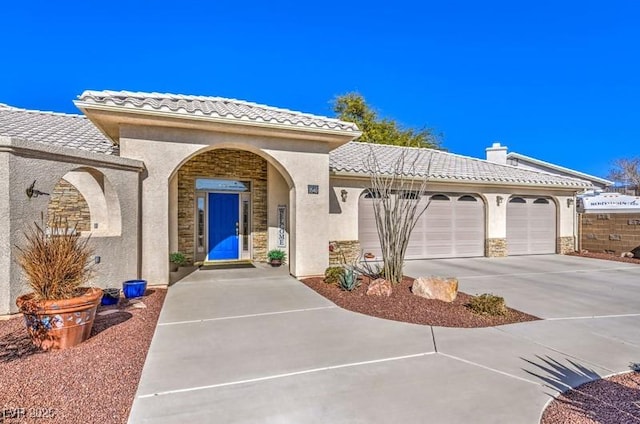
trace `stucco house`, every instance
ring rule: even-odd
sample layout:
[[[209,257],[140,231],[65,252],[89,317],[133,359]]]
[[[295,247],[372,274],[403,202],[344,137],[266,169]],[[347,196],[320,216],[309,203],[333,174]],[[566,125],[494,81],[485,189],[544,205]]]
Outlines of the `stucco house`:
[[[586,180],[437,151],[353,142],[361,134],[354,123],[225,98],[132,92],[86,91],[75,101],[83,116],[20,109],[0,104],[0,314],[16,311],[15,299],[24,289],[15,255],[26,224],[55,215],[67,219],[84,236],[90,234],[96,253],[96,285],[118,287],[124,279],[143,278],[156,285],[169,282],[169,252],[182,251],[191,263],[237,260],[265,261],[268,249],[281,248],[287,252],[289,272],[296,277],[322,274],[331,261],[338,260],[328,246],[337,246],[343,251],[379,254],[370,198],[365,193],[370,181],[364,159],[374,153],[381,163],[393,163],[399,155],[421,156],[414,178],[429,177],[430,205],[411,238],[407,259],[561,253],[574,250],[576,237],[575,194],[592,185]]]

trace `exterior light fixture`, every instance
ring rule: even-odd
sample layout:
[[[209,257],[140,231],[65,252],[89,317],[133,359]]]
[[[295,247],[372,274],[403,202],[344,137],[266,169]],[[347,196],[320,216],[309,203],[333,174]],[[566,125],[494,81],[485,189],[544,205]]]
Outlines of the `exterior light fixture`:
[[[500,206],[502,203],[504,199],[502,196],[497,196],[496,198],[496,202],[497,206]]]
[[[347,190],[343,189],[342,188],[340,195],[341,193],[341,198],[342,202],[346,202],[347,201],[347,197],[348,193]]]
[[[574,203],[574,199],[572,198],[568,198],[567,201],[567,207],[570,208]]]
[[[34,188],[36,183],[36,179],[26,190],[26,194],[29,199],[33,197],[37,197],[41,195],[45,195],[49,196],[49,193],[42,192]]]

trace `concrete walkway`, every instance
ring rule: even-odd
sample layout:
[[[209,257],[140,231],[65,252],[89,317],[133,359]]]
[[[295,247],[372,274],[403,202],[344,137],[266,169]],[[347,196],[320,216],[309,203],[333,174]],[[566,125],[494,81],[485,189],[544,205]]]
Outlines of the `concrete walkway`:
[[[491,292],[505,297],[509,305],[547,319],[541,321],[482,329],[459,329],[413,325],[374,318],[343,310],[287,275],[285,270],[268,268],[197,271],[170,288],[154,336],[130,417],[130,423],[174,423],[197,422],[234,423],[466,423],[537,423],[547,402],[557,393],[599,377],[628,370],[629,362],[640,362],[640,266],[572,257],[544,256],[417,261],[407,263],[407,275],[454,275],[460,278],[460,289],[470,294]]]

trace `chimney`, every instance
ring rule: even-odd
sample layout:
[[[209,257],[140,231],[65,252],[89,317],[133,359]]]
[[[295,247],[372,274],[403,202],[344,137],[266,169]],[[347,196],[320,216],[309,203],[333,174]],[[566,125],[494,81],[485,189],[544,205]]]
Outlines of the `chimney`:
[[[498,142],[494,142],[492,146],[486,149],[486,159],[487,161],[499,164],[507,164],[507,147],[502,145]]]

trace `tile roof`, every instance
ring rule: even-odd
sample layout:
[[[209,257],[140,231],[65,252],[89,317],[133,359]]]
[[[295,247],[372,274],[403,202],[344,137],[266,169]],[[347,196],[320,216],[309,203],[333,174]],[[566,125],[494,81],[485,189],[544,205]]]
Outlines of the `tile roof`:
[[[110,155],[118,155],[118,148],[97,129],[90,120],[81,115],[27,110],[6,105],[0,103],[0,135],[19,138],[34,142]]]
[[[201,116],[261,123],[287,125],[297,127],[311,128],[359,133],[356,124],[335,119],[247,102],[239,100],[217,97],[182,95],[163,93],[152,93],[121,91],[86,91],[80,95],[78,100],[85,103],[110,106],[118,106],[136,110],[147,110],[187,115]]]
[[[373,152],[383,172],[391,173],[393,165],[405,151],[405,175],[409,175],[423,177],[427,176],[434,180],[440,180],[479,183],[496,183],[526,185],[525,184],[582,188],[592,186],[589,182],[583,180],[555,175],[548,173],[524,169],[508,165],[502,165],[478,159],[425,148],[413,148],[357,142],[350,142],[330,152],[330,171],[360,174],[368,174],[366,163],[367,157]],[[410,170],[410,165],[417,159],[415,169]],[[428,157],[432,157],[429,165]]]

